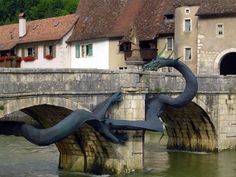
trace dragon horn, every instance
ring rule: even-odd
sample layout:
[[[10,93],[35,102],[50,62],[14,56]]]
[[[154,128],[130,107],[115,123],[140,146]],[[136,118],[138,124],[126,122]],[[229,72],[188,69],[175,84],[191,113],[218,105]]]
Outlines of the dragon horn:
[[[174,53],[174,51],[170,52],[172,53],[166,58],[168,59],[172,58],[171,57]]]
[[[166,43],[164,47],[162,50],[158,55],[158,57],[161,57],[164,52],[166,48]]]
[[[179,57],[173,60],[177,61],[181,58],[183,57]]]

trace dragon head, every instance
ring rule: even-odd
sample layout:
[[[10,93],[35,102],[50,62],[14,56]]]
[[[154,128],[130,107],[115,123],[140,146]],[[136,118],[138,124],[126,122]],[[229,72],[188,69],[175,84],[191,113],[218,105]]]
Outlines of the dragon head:
[[[158,57],[154,59],[150,62],[144,65],[143,69],[145,70],[156,71],[160,68],[165,67],[171,67],[175,66],[175,63],[178,62],[179,58],[175,59],[164,58],[162,57]]]

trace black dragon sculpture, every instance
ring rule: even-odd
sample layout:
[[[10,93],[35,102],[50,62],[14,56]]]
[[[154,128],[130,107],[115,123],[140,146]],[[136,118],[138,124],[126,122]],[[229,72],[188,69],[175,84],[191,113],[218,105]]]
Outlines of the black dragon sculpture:
[[[116,93],[106,100],[95,107],[91,112],[87,110],[81,109],[76,110],[69,115],[60,122],[52,127],[44,129],[35,127],[26,123],[10,121],[0,121],[0,134],[7,135],[19,135],[24,137],[31,142],[37,145],[43,146],[55,143],[63,139],[76,131],[82,124],[87,123],[90,125],[108,140],[114,143],[123,143],[127,141],[127,137],[122,135],[118,134],[116,130],[147,130],[163,132],[163,124],[160,118],[163,111],[166,106],[178,107],[182,107],[188,103],[193,99],[197,92],[198,86],[197,79],[188,67],[178,59],[171,59],[158,57],[149,63],[144,66],[144,70],[157,70],[160,68],[168,66],[168,67],[172,67],[179,71],[183,76],[185,78],[186,84],[184,91],[177,97],[173,98],[167,95],[159,94],[150,99],[147,106],[146,115],[146,120],[142,121],[117,120],[107,117],[107,112],[113,104],[120,102],[122,97],[121,93]]]

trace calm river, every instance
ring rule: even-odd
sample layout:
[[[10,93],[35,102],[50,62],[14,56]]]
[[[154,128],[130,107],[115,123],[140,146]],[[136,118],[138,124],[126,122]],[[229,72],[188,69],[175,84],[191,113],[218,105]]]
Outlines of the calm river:
[[[156,135],[147,135],[145,146],[145,172],[141,173],[122,175],[128,177],[140,177],[144,176],[151,177],[236,177],[236,151],[226,151],[219,153],[213,153],[209,154],[203,153],[190,153],[167,151],[165,146],[166,142],[164,138],[160,144],[158,144],[159,137]],[[45,147],[38,147],[29,143],[22,138],[0,136],[0,177],[82,177],[83,175],[76,173],[71,173],[59,172],[57,167],[59,155],[55,146]]]

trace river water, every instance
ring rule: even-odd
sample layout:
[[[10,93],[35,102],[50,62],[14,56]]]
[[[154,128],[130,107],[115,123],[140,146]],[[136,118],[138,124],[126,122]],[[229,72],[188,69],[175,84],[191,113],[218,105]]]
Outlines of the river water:
[[[139,173],[133,173],[122,175],[126,177],[177,177],[236,177],[236,151],[226,151],[219,153],[199,153],[175,152],[166,150],[166,144],[167,140],[165,138],[158,144],[159,137],[155,134],[146,134],[145,151],[145,172]],[[75,173],[69,173],[58,171],[58,161],[59,155],[57,149],[54,145],[47,147],[41,147],[35,146],[26,141],[25,139],[17,137],[8,137],[0,136],[0,177],[81,177],[86,175]]]

